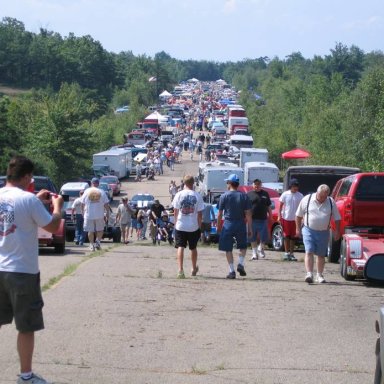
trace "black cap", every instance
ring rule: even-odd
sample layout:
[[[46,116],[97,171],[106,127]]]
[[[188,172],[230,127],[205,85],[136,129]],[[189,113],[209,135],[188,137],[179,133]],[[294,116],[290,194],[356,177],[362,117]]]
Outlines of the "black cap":
[[[289,185],[289,187],[295,186],[299,186],[299,181],[296,179],[291,179]]]

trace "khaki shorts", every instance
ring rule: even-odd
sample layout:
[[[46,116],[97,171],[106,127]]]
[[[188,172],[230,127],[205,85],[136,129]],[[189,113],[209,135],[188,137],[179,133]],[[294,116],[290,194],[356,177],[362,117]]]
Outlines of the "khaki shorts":
[[[105,223],[103,218],[101,219],[89,219],[85,218],[84,223],[84,231],[89,232],[100,232],[104,230]]]
[[[42,297],[40,285],[40,274],[32,274],[9,272],[4,272],[0,271],[0,325],[8,324],[12,323],[13,318],[15,321],[16,329],[20,332],[24,333],[33,332],[44,329],[44,324],[42,310],[44,303]]]

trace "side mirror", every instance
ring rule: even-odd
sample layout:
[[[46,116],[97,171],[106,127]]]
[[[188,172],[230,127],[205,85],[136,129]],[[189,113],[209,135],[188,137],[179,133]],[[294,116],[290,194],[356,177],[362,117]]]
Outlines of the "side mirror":
[[[384,283],[384,254],[373,254],[367,261],[364,270],[364,276],[367,280],[378,283]]]

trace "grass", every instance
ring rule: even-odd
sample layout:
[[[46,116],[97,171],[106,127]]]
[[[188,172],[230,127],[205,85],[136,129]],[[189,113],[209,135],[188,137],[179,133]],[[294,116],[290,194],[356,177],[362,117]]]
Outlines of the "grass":
[[[199,368],[195,365],[193,365],[191,371],[192,374],[199,375],[203,375],[207,373],[207,371],[201,368]]]
[[[63,278],[71,275],[77,270],[80,265],[89,260],[93,258],[101,256],[106,252],[107,252],[118,245],[114,245],[109,247],[102,250],[90,253],[77,263],[71,264],[65,267],[64,271],[58,275],[50,279],[47,283],[42,286],[42,292],[44,292],[48,290],[60,282]]]
[[[157,278],[160,279],[164,278],[163,277],[163,273],[160,269],[157,274]]]

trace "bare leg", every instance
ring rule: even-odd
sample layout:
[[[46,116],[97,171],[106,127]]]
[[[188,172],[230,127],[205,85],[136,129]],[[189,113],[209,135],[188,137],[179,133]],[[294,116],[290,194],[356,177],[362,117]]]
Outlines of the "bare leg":
[[[295,240],[292,240],[291,238],[290,242],[289,246],[290,244],[289,250],[291,254],[293,254],[295,245]]]
[[[226,251],[226,255],[227,261],[230,266],[231,263],[232,265],[234,261],[233,257],[233,253],[232,251],[228,251],[227,253]]]
[[[197,252],[197,248],[196,248],[192,250],[191,249],[191,254],[192,270],[195,271],[196,271],[197,265],[197,258],[198,254]]]
[[[314,261],[314,257],[313,253],[306,253],[305,256],[305,264],[306,272],[309,272],[313,273]]]
[[[182,247],[178,247],[177,252],[177,257],[179,272],[182,272],[183,270],[183,264],[184,252],[184,248]]]
[[[32,371],[32,359],[34,348],[34,332],[24,333],[19,332],[17,339],[17,348],[19,356],[20,362],[20,367],[21,373],[26,373]]]
[[[319,274],[323,274],[324,270],[325,262],[325,257],[319,256],[317,256],[317,273]]]
[[[94,242],[94,232],[88,232],[88,236],[90,244],[93,244]]]
[[[290,239],[288,238],[284,238],[284,248],[286,253],[289,253],[290,251]]]
[[[97,240],[101,241],[103,236],[103,232],[105,231],[98,231],[97,234]]]

